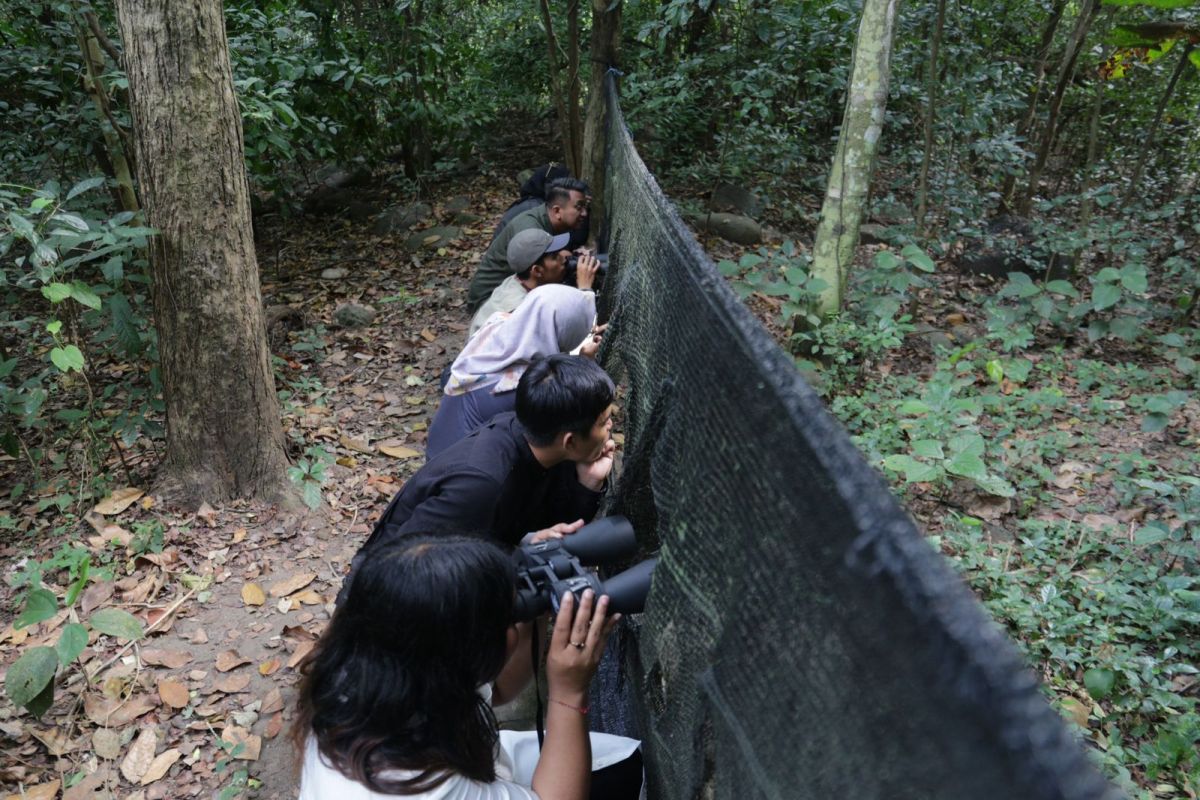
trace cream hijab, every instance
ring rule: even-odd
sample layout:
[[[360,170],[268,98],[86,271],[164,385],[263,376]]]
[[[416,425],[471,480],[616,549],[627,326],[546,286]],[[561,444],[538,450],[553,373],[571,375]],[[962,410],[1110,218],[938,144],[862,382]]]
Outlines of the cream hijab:
[[[561,284],[549,284],[533,289],[512,314],[494,314],[468,342],[451,366],[451,377],[445,388],[446,395],[458,395],[486,387],[495,394],[515,389],[520,377],[530,362],[537,358],[568,351],[577,346],[590,332],[596,316],[594,294]]]

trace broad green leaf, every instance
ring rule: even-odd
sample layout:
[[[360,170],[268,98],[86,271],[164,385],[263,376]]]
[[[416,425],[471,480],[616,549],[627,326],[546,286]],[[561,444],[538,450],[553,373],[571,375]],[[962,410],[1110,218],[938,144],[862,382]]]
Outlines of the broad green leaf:
[[[63,212],[59,212],[52,217],[52,220],[63,223],[78,232],[87,232],[89,229],[88,223],[84,220],[76,215]]]
[[[1024,358],[1013,358],[1005,361],[1005,374],[1013,381],[1019,383],[1026,381],[1033,367],[1033,363],[1029,360]]]
[[[908,400],[900,405],[899,410],[900,414],[914,415],[924,414],[930,412],[930,407],[924,402],[916,400]]]
[[[1194,48],[1188,52],[1188,59],[1196,69],[1200,70],[1200,48]]]
[[[745,253],[739,260],[738,264],[740,268],[745,269],[751,268],[765,262],[764,258],[754,253]]]
[[[1045,284],[1045,289],[1050,292],[1074,298],[1078,297],[1079,293],[1069,281],[1063,280],[1054,280]]]
[[[130,640],[136,640],[142,638],[144,634],[143,626],[138,620],[126,611],[115,608],[105,608],[97,611],[90,617],[89,621],[93,628],[99,632],[119,638]]]
[[[50,647],[43,646],[34,648],[24,654],[9,668],[5,677],[5,689],[8,696],[16,706],[24,707],[37,698],[55,676],[59,662],[56,651]]]
[[[1147,525],[1139,528],[1134,534],[1133,540],[1135,545],[1140,546],[1146,546],[1156,544],[1169,538],[1169,531],[1160,525]]]
[[[1165,429],[1169,424],[1170,418],[1167,414],[1159,413],[1151,413],[1144,416],[1142,421],[1141,428],[1142,432],[1151,433],[1156,433]]]
[[[1108,283],[1101,283],[1093,286],[1092,301],[1093,307],[1097,312],[1111,307],[1117,304],[1121,299],[1122,291],[1119,285]]]
[[[1176,359],[1174,365],[1177,370],[1183,374],[1189,375],[1197,371],[1197,363],[1194,359],[1184,356]]]
[[[931,273],[935,272],[936,268],[934,261],[922,250],[914,244],[908,244],[902,249],[901,254],[908,262],[918,269],[924,272]]]
[[[55,686],[55,682],[51,679],[45,686],[41,692],[32,700],[24,706],[35,718],[40,718],[53,704]]]
[[[740,271],[737,265],[732,260],[724,259],[717,263],[718,270],[726,277],[731,277],[737,275]]]
[[[142,342],[131,305],[125,295],[116,292],[109,299],[108,304],[112,319],[113,330],[116,335],[117,340],[125,354],[132,357],[138,355],[142,349]]]
[[[989,475],[983,478],[974,478],[975,484],[988,493],[999,497],[1008,498],[1015,496],[1016,490],[1011,484],[997,476]]]
[[[320,507],[322,500],[321,496],[320,485],[314,480],[304,480],[302,484],[303,489],[302,494],[303,502],[310,508],[315,510]]]
[[[912,441],[912,449],[915,454],[922,457],[940,459],[944,458],[944,453],[942,443],[937,440],[926,439]]]
[[[953,474],[979,481],[985,480],[989,477],[984,462],[980,456],[969,452],[961,452],[956,455],[945,464],[946,471]]]
[[[1096,700],[1100,700],[1108,696],[1114,688],[1116,675],[1114,671],[1107,669],[1093,668],[1085,671],[1083,678],[1084,684],[1090,696]]]
[[[877,252],[875,256],[875,262],[876,266],[882,269],[887,270],[895,269],[903,264],[902,260],[889,250],[884,249]]]
[[[27,596],[25,608],[13,623],[13,627],[18,629],[50,619],[58,610],[57,599],[54,593],[44,588],[36,588],[29,592]]]
[[[57,347],[52,349],[50,353],[51,360],[61,372],[66,373],[72,370],[82,371],[84,364],[84,359],[82,353],[78,347],[72,344],[69,344],[61,348]]]
[[[998,384],[1002,382],[1004,378],[1004,369],[999,360],[993,359],[986,362],[985,368],[989,377],[993,382]]]
[[[1196,4],[1198,0],[1102,0],[1102,5],[1116,6],[1120,7],[1139,6],[1147,6],[1162,9],[1173,9],[1184,8]]]
[[[966,433],[951,438],[948,443],[949,450],[954,454],[965,453],[978,456],[982,456],[985,450],[985,442],[981,434],[973,433]]]
[[[95,187],[102,185],[105,181],[105,177],[93,177],[79,182],[73,186],[66,196],[66,200],[70,200],[79,195]]]
[[[1148,284],[1145,267],[1141,265],[1131,265],[1121,269],[1121,284],[1128,291],[1139,294],[1147,291]]]
[[[1115,283],[1121,281],[1121,275],[1120,271],[1112,267],[1104,267],[1096,274],[1096,281],[1103,283]]]
[[[47,324],[46,329],[51,335],[57,335],[60,331],[62,327],[62,322],[59,320],[54,320]]]
[[[56,304],[62,302],[71,297],[72,287],[68,284],[57,282],[52,282],[42,287],[41,292],[50,302]]]
[[[10,211],[7,219],[10,227],[17,236],[31,242],[36,243],[38,239],[34,225],[30,220],[19,214],[15,211]]]
[[[64,598],[64,607],[69,608],[74,604],[86,586],[90,569],[90,556],[82,561],[77,578],[70,586]]]
[[[59,640],[55,647],[60,664],[65,667],[75,660],[88,644],[88,631],[81,623],[69,623],[63,627]]]
[[[75,281],[71,284],[70,291],[71,297],[84,306],[94,309],[99,309],[101,306],[101,300],[90,287],[80,281]]]

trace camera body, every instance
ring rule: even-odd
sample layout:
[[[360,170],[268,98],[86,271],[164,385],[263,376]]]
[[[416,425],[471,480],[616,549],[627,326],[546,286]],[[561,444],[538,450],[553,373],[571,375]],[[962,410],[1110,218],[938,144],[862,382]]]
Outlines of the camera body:
[[[636,553],[636,536],[626,517],[614,516],[601,519],[559,539],[551,539],[519,547],[513,555],[517,568],[517,588],[513,621],[528,621],[550,611],[557,612],[560,598],[569,590],[579,599],[584,591],[590,588],[598,595],[609,595],[609,613],[637,613],[643,611],[657,559],[647,559],[603,582],[589,567],[615,563]]]
[[[566,259],[563,283],[572,286],[578,286],[578,263],[580,258],[578,254],[573,253]],[[594,290],[599,291],[603,284],[609,262],[608,254],[593,254],[600,263],[593,285]]]

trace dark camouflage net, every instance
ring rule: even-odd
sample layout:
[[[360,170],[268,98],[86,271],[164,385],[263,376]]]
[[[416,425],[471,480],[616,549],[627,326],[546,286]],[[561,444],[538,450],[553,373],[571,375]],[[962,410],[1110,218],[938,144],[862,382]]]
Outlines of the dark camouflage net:
[[[646,549],[662,555],[646,612],[620,642],[645,751],[652,798],[1023,798],[1115,798],[1121,795],[1103,780],[1047,701],[1020,656],[941,556],[932,549],[772,338],[739,302],[667,200],[634,149],[609,78],[609,163],[606,194],[611,262],[603,306],[612,319],[603,361],[624,388],[625,447],[622,474],[606,511],[630,516]]]

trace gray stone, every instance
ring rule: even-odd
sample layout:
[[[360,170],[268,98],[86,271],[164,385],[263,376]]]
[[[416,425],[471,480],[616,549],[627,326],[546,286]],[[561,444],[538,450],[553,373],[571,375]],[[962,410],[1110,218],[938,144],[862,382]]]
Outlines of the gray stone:
[[[869,214],[870,220],[887,225],[896,225],[910,223],[914,220],[908,207],[891,199],[877,200],[872,206]]]
[[[377,314],[372,307],[353,303],[345,303],[338,306],[333,313],[333,319],[337,324],[347,328],[359,328],[369,326],[374,320]]]
[[[871,223],[861,224],[859,235],[860,243],[868,245],[888,244],[889,240],[886,234],[886,227],[881,225]]]
[[[763,212],[762,202],[750,191],[742,187],[728,183],[719,183],[714,189],[711,202],[713,209],[717,211],[736,212],[749,217],[756,217]]]
[[[939,350],[953,350],[956,346],[955,341],[946,332],[927,324],[921,324],[914,325],[914,334],[925,340],[935,352]]]
[[[433,209],[426,203],[414,203],[408,205],[392,207],[382,212],[376,220],[373,231],[377,235],[385,235],[404,232],[430,217]]]
[[[372,172],[364,167],[358,165],[348,170],[338,165],[328,165],[317,170],[315,176],[321,188],[328,189],[338,189],[347,187],[364,185],[370,182]]]
[[[413,250],[432,247],[441,247],[451,241],[459,238],[461,234],[460,228],[452,226],[437,226],[412,234],[405,242],[406,249]]]
[[[470,212],[463,211],[455,214],[452,221],[455,225],[469,225],[481,221],[484,217]]]
[[[445,203],[445,210],[449,212],[460,212],[465,211],[471,207],[471,201],[469,197],[461,195],[452,198]]]
[[[1004,281],[1009,273],[1022,272],[1037,280],[1055,280],[1068,278],[1071,270],[1071,258],[1052,253],[1039,240],[1030,222],[1016,216],[1002,215],[989,221],[982,236],[965,242],[955,262],[956,268],[967,274],[988,276]]]
[[[747,217],[729,213],[714,213],[700,216],[696,218],[697,226],[702,230],[706,230],[728,241],[744,245],[753,245],[762,241],[762,230],[757,222]]]
[[[320,277],[325,280],[339,280],[346,277],[348,274],[348,270],[344,268],[327,268],[321,272]]]

